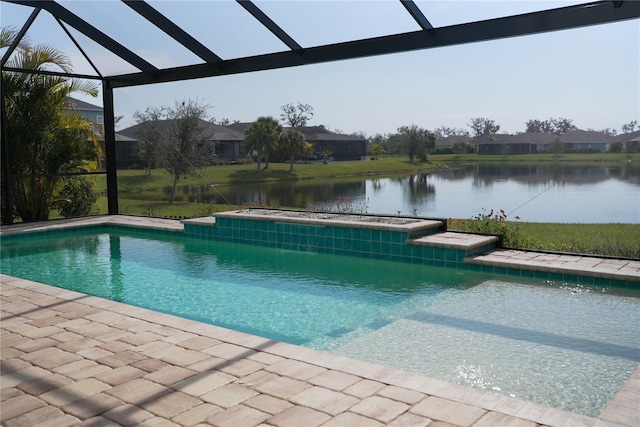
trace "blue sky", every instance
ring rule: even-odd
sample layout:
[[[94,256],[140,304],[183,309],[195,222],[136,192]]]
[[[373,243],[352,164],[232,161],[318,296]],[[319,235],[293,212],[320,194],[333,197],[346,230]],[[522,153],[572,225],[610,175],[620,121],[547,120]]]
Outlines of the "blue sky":
[[[614,128],[620,130],[621,125],[640,118],[640,20],[502,40],[278,70],[115,90],[116,113],[124,116],[119,128],[133,124],[133,112],[152,106],[171,105],[186,98],[196,98],[210,105],[210,117],[250,121],[261,115],[279,116],[282,104],[299,102],[311,104],[316,114],[310,123],[346,132],[389,133],[404,125],[414,124],[431,129],[444,125],[468,130],[467,123],[474,117],[486,117],[495,121],[506,132],[524,131],[527,119],[570,118],[580,128]],[[258,5],[304,47],[393,33],[417,30],[417,25],[398,1],[257,1]],[[225,59],[282,50],[285,46],[234,2],[212,1],[149,1],[153,6],[171,18]],[[139,18],[134,12],[121,3],[107,0],[88,1],[60,1],[78,14],[93,20],[93,24],[158,67],[194,63],[194,57]],[[539,2],[505,1],[417,1],[418,6],[435,27],[568,5],[576,2],[545,1]],[[78,72],[91,73],[91,69],[57,24],[43,10],[29,34],[32,43],[46,42],[69,54]],[[79,40],[105,74],[135,71],[79,34]],[[2,2],[0,6],[2,26],[20,27],[30,12],[29,8]],[[84,100],[100,105],[101,98]]]

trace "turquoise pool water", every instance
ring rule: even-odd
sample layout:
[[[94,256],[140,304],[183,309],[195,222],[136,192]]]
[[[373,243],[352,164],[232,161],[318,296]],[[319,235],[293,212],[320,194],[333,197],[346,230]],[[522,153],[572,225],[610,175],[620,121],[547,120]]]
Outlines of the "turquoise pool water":
[[[144,231],[114,229],[109,232],[90,231],[3,239],[1,272],[3,273],[287,342],[370,361],[596,417],[640,361],[640,335],[637,330],[640,310],[640,293],[555,283],[497,280],[488,275],[405,264],[192,239]]]

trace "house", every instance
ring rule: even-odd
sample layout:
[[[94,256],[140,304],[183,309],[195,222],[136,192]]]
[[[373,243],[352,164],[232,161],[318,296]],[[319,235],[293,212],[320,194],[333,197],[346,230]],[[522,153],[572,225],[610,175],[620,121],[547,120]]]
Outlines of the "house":
[[[304,134],[305,140],[313,144],[313,149],[315,153],[330,152],[329,158],[336,161],[341,161],[364,160],[366,156],[366,148],[367,142],[365,138],[358,136],[341,134],[332,132],[321,126],[312,126],[294,128]]]
[[[447,137],[436,139],[436,150],[442,153],[447,152],[453,152],[454,147],[457,146],[468,147],[468,144],[473,144],[473,138],[468,135],[452,135]]]
[[[236,158],[242,154],[237,151],[241,149],[240,145],[243,139],[242,134],[222,126],[216,125],[201,119],[199,119],[199,125],[202,130],[202,139],[201,144],[206,145],[212,159],[219,156],[221,152],[231,157]],[[120,141],[116,137],[116,156],[119,168],[124,168],[133,166],[142,162],[139,152],[140,150],[140,141],[143,137],[143,133],[148,131],[145,127],[145,123],[140,123],[119,131],[118,133],[127,138]],[[165,119],[167,120],[159,120],[154,123],[152,138],[158,141],[162,141],[166,136],[170,134],[170,129],[175,120]]]
[[[615,141],[615,138],[596,131],[575,130],[562,135],[558,135],[547,133],[524,133],[513,135],[507,134],[485,135],[476,137],[472,140],[476,146],[476,151],[480,154],[527,154],[547,152],[554,150],[554,144],[560,143],[563,147],[563,151],[570,152],[604,152],[608,151],[610,143]]]
[[[358,136],[341,134],[329,131],[324,126],[304,126],[295,128],[285,127],[283,129],[293,129],[302,133],[306,141],[313,144],[313,152],[317,154],[323,152],[327,151],[331,153],[329,157],[334,161],[364,160],[366,156],[366,139]],[[227,127],[243,133],[252,124],[245,122],[238,122],[228,125]]]
[[[568,132],[560,136],[560,139],[564,144],[565,151],[570,152],[604,152],[608,151],[610,143],[615,141],[615,138],[600,132],[594,131],[578,130]]]
[[[81,116],[89,120],[92,124],[96,125],[96,130],[95,128],[96,135],[100,135],[102,133],[101,130],[104,125],[104,117],[103,108],[99,106],[94,105],[87,102],[70,97],[67,97],[70,107],[70,109],[76,112]]]
[[[640,130],[634,132],[617,135],[613,138],[614,142],[618,142],[622,144],[623,151],[628,152],[640,152]]]
[[[497,134],[492,135],[482,135],[473,138],[473,142],[476,148],[476,152],[479,154],[527,154],[537,152],[537,146],[531,143],[527,138],[519,137],[521,135]]]

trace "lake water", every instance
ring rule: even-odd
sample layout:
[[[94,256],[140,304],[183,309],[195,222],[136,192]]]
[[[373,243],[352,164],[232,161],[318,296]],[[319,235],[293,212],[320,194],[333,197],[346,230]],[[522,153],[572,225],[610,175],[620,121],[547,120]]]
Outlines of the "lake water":
[[[249,204],[277,207],[285,207],[398,215],[415,215],[434,218],[470,218],[485,211],[503,209],[512,220],[516,215],[524,222],[595,223],[640,223],[640,168],[633,166],[580,166],[557,163],[516,165],[512,164],[491,163],[485,164],[462,165],[458,168],[426,174],[381,178],[373,177],[318,184],[313,181],[284,182],[269,184],[216,187],[217,189],[182,187],[183,197],[201,200],[213,199],[216,203]]]

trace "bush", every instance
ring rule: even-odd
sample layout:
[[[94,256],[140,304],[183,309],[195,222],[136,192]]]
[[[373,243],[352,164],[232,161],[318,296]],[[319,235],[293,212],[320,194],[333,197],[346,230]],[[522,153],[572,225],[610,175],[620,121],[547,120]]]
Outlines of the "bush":
[[[84,178],[76,177],[65,178],[63,187],[58,198],[55,203],[61,216],[68,218],[89,215],[92,213],[93,205],[98,198],[93,189],[93,184]]]
[[[508,221],[507,215],[502,208],[496,214],[492,209],[488,214],[483,208],[483,212],[473,217],[467,221],[458,221],[450,218],[449,223],[451,228],[481,234],[491,234],[501,236],[502,242],[502,246],[509,248],[523,248],[530,247],[530,239],[523,235],[518,225],[516,221],[520,219],[518,216],[514,217],[515,221]]]

